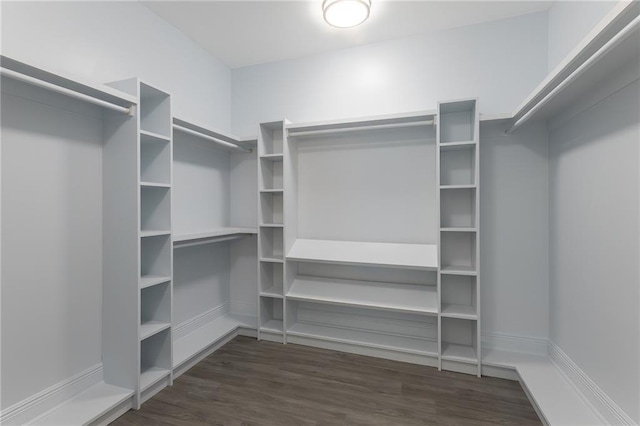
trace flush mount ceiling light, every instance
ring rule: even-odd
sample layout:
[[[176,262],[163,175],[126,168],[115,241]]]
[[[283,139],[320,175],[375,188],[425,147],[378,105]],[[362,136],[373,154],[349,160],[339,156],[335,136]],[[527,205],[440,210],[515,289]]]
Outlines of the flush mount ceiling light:
[[[362,23],[369,17],[371,4],[371,0],[324,0],[322,6],[324,19],[329,25],[340,28],[347,28],[356,26]]]

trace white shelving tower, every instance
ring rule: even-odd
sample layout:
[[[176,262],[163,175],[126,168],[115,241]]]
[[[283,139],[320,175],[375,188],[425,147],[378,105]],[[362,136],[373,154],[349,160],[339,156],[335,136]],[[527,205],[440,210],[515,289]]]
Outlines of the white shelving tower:
[[[285,121],[260,124],[258,138],[258,287],[258,339],[285,343],[284,317],[285,313],[284,292],[283,288],[285,263],[284,252],[284,216],[283,211],[284,201],[283,178],[283,169],[285,158],[283,150]]]
[[[479,199],[479,119],[477,100],[467,99],[455,101],[438,103],[437,126],[437,165],[439,220],[439,236],[438,303],[439,351],[440,355],[439,368],[481,375],[480,312]]]

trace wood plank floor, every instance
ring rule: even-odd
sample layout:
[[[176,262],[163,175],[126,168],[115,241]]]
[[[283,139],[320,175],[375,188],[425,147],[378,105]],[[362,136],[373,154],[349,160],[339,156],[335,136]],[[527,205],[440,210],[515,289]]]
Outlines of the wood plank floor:
[[[173,386],[164,390],[143,405],[140,411],[130,411],[111,424],[116,426],[151,425],[275,425],[281,426],[376,425],[541,425],[540,421],[518,382],[439,371],[434,368],[296,345],[284,345],[238,337],[175,380]]]

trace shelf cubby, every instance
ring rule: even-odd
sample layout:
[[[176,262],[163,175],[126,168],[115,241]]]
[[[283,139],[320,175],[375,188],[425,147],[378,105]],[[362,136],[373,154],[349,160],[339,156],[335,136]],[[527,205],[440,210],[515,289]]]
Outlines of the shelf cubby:
[[[279,121],[280,122],[266,123],[260,124],[260,135],[262,150],[259,150],[259,156],[265,156],[273,154],[283,154],[283,142],[284,138],[283,123]]]
[[[274,259],[283,259],[283,228],[268,227],[259,229],[260,237],[261,258]]]
[[[170,231],[171,227],[171,201],[169,188],[159,187],[146,187],[141,187],[140,193],[141,197],[140,201],[141,205],[140,212],[141,210],[140,225],[142,231]]]
[[[261,161],[262,163],[260,168],[261,172],[261,189],[283,189],[283,161],[267,161],[263,159]]]
[[[259,331],[262,333],[283,334],[283,301],[282,299],[267,297],[260,297],[260,308]]]
[[[260,206],[262,217],[262,223],[283,224],[283,193],[260,193]]]
[[[442,318],[441,332],[442,346],[442,352],[441,356],[443,360],[476,364],[478,361],[477,338],[477,321],[457,318]]]
[[[475,185],[475,145],[464,145],[465,148],[445,150],[441,150],[440,159],[440,182],[441,186],[461,185]]]
[[[169,235],[161,235],[141,239],[141,277],[147,277],[151,276],[162,277],[171,277],[171,240]]]
[[[476,202],[476,192],[474,188],[461,188],[457,189],[450,189],[441,191],[440,198],[440,203],[441,213],[440,211],[441,228],[475,228],[477,225],[475,220]]]
[[[156,334],[171,326],[171,290],[169,281],[165,283],[145,288],[141,290],[140,325],[140,339],[143,340]]]
[[[171,134],[171,127],[172,123],[171,112],[170,97],[167,93],[163,92],[144,83],[140,83],[140,129],[144,131],[156,134],[162,137],[169,137]]]
[[[170,375],[172,366],[171,357],[171,334],[169,329],[166,329],[140,342],[140,391],[143,392],[147,389]]]
[[[476,246],[475,241],[476,237],[476,233],[442,233],[441,238],[441,264],[443,269],[459,269],[465,271],[474,271],[476,267],[476,255],[475,250]]]
[[[448,275],[444,274],[441,279],[441,316],[449,318],[457,318],[474,320],[478,318],[477,311],[476,277],[472,276],[458,275]]]
[[[171,182],[171,159],[170,144],[169,140],[156,138],[146,133],[141,133],[140,138],[140,180],[146,182],[164,183],[167,184]]]
[[[475,140],[475,123],[476,111],[475,113],[476,104],[475,100],[464,100],[464,101],[441,103],[439,109],[440,115],[439,119],[440,123],[440,142],[445,143],[471,141]]]
[[[264,297],[270,297],[283,298],[283,264],[268,262],[260,262],[259,270],[260,278],[260,295]]]

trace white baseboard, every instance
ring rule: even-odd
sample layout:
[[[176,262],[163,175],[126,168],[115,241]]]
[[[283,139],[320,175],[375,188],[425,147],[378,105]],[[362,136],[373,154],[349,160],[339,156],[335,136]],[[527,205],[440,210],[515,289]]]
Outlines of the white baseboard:
[[[591,378],[557,345],[553,342],[549,341],[548,347],[550,359],[576,388],[587,404],[602,418],[603,424],[622,425],[628,425],[637,426],[633,419],[622,410]]]
[[[539,355],[547,355],[548,351],[548,340],[544,339],[518,336],[500,333],[482,332],[481,337],[481,347],[484,349],[491,349]]]
[[[180,324],[173,328],[173,339],[178,340],[192,332],[199,329],[205,325],[226,314],[229,312],[229,303],[227,302],[223,304],[202,313]]]
[[[230,311],[231,313],[239,315],[255,317],[257,311],[257,307],[255,303],[240,301],[233,301],[233,299],[230,303]]]
[[[60,405],[77,394],[102,381],[103,379],[103,364],[99,363],[35,394],[30,397],[8,407],[0,412],[0,424],[5,425],[22,425],[36,418]]]

